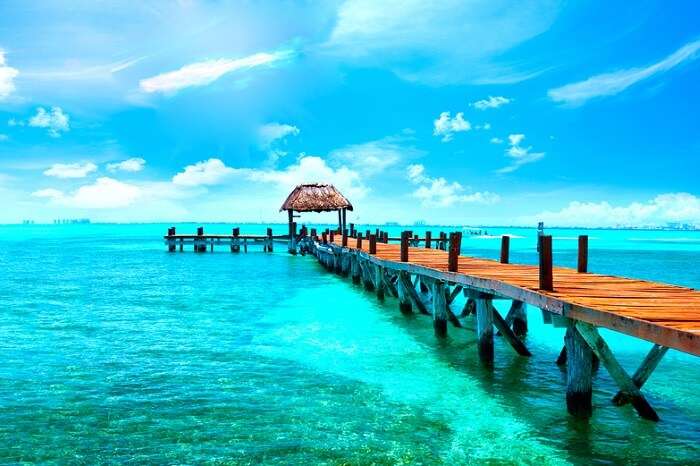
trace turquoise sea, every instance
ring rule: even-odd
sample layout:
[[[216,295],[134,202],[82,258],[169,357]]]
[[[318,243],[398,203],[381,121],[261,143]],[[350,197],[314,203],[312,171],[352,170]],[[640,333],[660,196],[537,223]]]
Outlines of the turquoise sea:
[[[379,304],[374,295],[325,270],[310,256],[288,256],[280,244],[273,255],[260,252],[233,255],[223,247],[211,254],[167,253],[161,238],[169,225],[0,225],[0,463],[259,464],[700,464],[700,359],[671,350],[643,389],[662,419],[658,424],[641,420],[630,407],[616,408],[609,401],[617,389],[603,367],[594,380],[594,416],[588,423],[568,416],[564,401],[565,374],[554,362],[562,345],[563,330],[543,325],[539,309],[529,308],[531,359],[519,358],[497,338],[494,370],[479,366],[473,332],[450,328],[447,340],[435,340],[429,318],[402,316],[394,299]],[[586,230],[590,238],[590,270],[700,287],[700,232]],[[487,235],[464,237],[462,253],[496,258],[502,233],[513,234],[511,261],[535,263],[535,229],[487,228]],[[622,364],[633,372],[651,344],[603,331]],[[572,266],[575,260],[577,230],[548,230],[554,237],[555,263]],[[234,224],[211,224],[205,231],[227,233]],[[240,225],[243,233],[263,233],[264,225]],[[176,225],[179,232],[193,232],[197,225]]]

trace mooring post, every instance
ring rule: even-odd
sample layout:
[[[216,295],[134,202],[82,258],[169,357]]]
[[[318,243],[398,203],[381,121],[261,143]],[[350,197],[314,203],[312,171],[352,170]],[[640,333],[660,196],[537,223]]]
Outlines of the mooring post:
[[[410,232],[406,231],[401,232],[400,253],[400,258],[401,262],[408,262],[409,252],[409,238]]]
[[[579,273],[587,273],[588,269],[588,235],[580,235],[578,238],[578,265],[577,269]]]
[[[446,250],[446,248],[447,234],[444,232],[440,232],[439,237],[439,249],[442,250]]]
[[[171,226],[168,230],[168,237],[169,235],[168,244],[168,251],[171,252],[175,252],[176,248],[176,243],[174,238],[172,238],[176,233],[176,228]]]
[[[441,337],[445,337],[447,334],[447,308],[445,290],[445,283],[440,280],[435,280],[432,284],[433,317],[434,331],[436,336]]]
[[[355,229],[355,225],[354,223],[350,223],[349,226],[349,235],[350,237],[354,237],[356,232]]]
[[[231,252],[235,252],[236,253],[240,252],[240,239],[238,238],[240,233],[240,227],[235,227],[237,228],[233,228],[232,232],[233,240],[232,238],[231,248]]]
[[[328,239],[326,231],[322,232],[322,242],[323,244],[327,244],[328,243]]]
[[[539,257],[539,289],[546,291],[553,291],[553,274],[552,243],[552,239],[551,235],[541,235],[539,239],[540,252]]]
[[[369,254],[375,255],[376,253],[376,237],[374,234],[370,234],[369,237]]]
[[[402,314],[412,314],[412,309],[410,293],[406,287],[406,283],[410,283],[410,277],[406,271],[398,271],[398,279],[396,283],[397,287],[397,291],[399,302],[399,308]]]
[[[386,230],[383,234],[383,243],[388,244],[389,240],[389,234]]]
[[[329,241],[330,243],[334,243],[334,235],[335,233],[332,229],[329,233]]]
[[[198,227],[197,230],[197,237],[199,238],[195,238],[194,243],[194,248],[195,252],[206,252],[206,243],[204,239],[202,238],[204,234],[204,230],[203,227]]]
[[[266,232],[267,236],[267,252],[273,252],[273,233],[272,228],[267,228]],[[244,242],[247,245],[247,240],[244,240]],[[245,251],[246,252],[247,252],[247,248],[246,246]]]
[[[341,241],[341,246],[343,247],[347,247],[348,243],[348,230],[346,229],[344,229],[342,234]]]
[[[462,232],[454,232],[450,234],[450,242],[448,258],[448,271],[453,272],[458,272],[458,260],[461,247]]]
[[[184,248],[184,238],[180,238],[179,245],[179,251],[182,252]]]
[[[431,242],[432,240],[430,231],[426,231],[425,234],[425,247],[426,249],[430,249],[431,247]]]
[[[356,245],[356,249],[361,250],[362,248],[362,234],[361,232],[357,232]]]
[[[510,237],[504,234],[501,239],[501,247],[500,262],[504,264],[508,264],[509,262]]]
[[[569,320],[567,326],[565,337],[565,343],[567,363],[567,379],[566,400],[568,412],[574,416],[586,418],[590,417],[592,413],[592,353],[589,346],[577,330],[573,320]]]
[[[487,365],[492,365],[494,358],[494,339],[493,320],[491,296],[481,295],[476,300],[476,308],[478,348],[478,352],[480,360]]]

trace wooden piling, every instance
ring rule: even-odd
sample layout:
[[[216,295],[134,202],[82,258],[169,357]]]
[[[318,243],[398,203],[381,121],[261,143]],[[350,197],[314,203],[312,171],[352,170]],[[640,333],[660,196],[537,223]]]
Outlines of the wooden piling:
[[[432,311],[434,331],[437,337],[445,337],[447,334],[447,307],[445,289],[445,283],[439,279],[432,282],[432,303],[433,307]]]
[[[432,240],[430,231],[426,231],[425,234],[425,247],[426,249],[430,249],[431,247],[431,240]]]
[[[450,240],[448,260],[448,271],[453,272],[458,272],[458,259],[461,247],[462,232],[454,232],[450,234]]]
[[[408,262],[409,252],[409,244],[410,232],[406,231],[401,232],[400,255],[400,262]]]
[[[230,248],[231,252],[237,253],[240,252],[240,240],[238,237],[240,234],[240,229],[241,228],[237,227],[232,229],[232,235],[233,237]]]
[[[349,226],[350,226],[349,231],[349,236],[351,237],[355,237],[356,232],[355,229],[355,225],[354,223],[350,223]]]
[[[399,308],[402,314],[411,314],[412,310],[411,299],[409,291],[406,287],[406,283],[410,283],[410,277],[408,276],[408,272],[402,271],[398,271],[398,279],[396,283],[399,302]]]
[[[361,250],[362,248],[362,242],[363,236],[362,238],[362,233],[358,232],[357,231],[356,245],[356,249]]]
[[[588,273],[588,235],[580,235],[578,238],[578,258],[577,271],[580,273]]]
[[[273,252],[274,247],[273,246],[273,237],[272,239],[273,233],[272,228],[267,228],[266,235],[267,233],[267,252]],[[244,251],[247,252],[247,246]]]
[[[329,242],[332,243],[334,242],[334,237],[335,233],[332,229],[329,233]]]
[[[565,342],[567,366],[567,380],[566,397],[567,409],[569,413],[577,417],[589,418],[592,413],[592,353],[590,347],[576,329],[573,320],[569,320],[565,337]]]
[[[341,243],[342,247],[347,247],[348,245],[348,230],[344,228],[341,239]]]
[[[376,235],[370,233],[369,238],[369,254],[375,255],[377,251],[376,244]]]
[[[539,237],[540,254],[539,252],[539,289],[546,291],[553,291],[553,272],[552,243],[552,237],[549,235],[543,235]]]
[[[378,265],[374,265],[374,278],[375,290],[377,297],[380,301],[383,301],[385,297],[385,288],[383,278],[384,271],[383,267]]]
[[[446,250],[447,234],[444,232],[440,232],[439,237],[438,249],[442,250]]]
[[[501,245],[500,262],[504,264],[508,264],[509,262],[510,239],[510,237],[504,234],[501,239]]]
[[[168,243],[168,251],[171,252],[175,252],[176,250],[176,240],[172,238],[169,238]],[[171,226],[168,230],[168,235],[169,237],[173,237],[176,233],[176,228]]]
[[[478,352],[480,360],[487,365],[492,365],[494,358],[494,342],[493,317],[491,305],[491,297],[481,296],[476,299],[476,307],[478,348]]]
[[[351,262],[350,263],[350,271],[352,282],[356,284],[360,283],[361,279],[361,272],[359,267],[358,258],[357,254],[353,253],[350,257]],[[359,237],[357,241],[362,241]]]
[[[200,238],[195,238],[193,242],[194,244],[194,248],[195,252],[206,252],[206,243],[204,239]],[[202,237],[204,235],[204,231],[203,227],[198,227],[197,230],[197,235],[198,237]]]
[[[327,233],[324,231],[322,234],[322,244],[328,244],[328,240]]]
[[[509,313],[509,317],[511,317],[510,322],[512,326],[513,332],[516,336],[521,337],[527,333],[528,329],[526,306],[524,302],[517,300],[513,300]]]

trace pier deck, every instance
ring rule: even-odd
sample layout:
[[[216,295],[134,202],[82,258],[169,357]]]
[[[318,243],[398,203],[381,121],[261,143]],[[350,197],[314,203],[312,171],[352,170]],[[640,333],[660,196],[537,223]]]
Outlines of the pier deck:
[[[579,273],[574,269],[554,267],[554,291],[539,290],[539,267],[530,265],[503,264],[494,260],[482,259],[459,255],[457,274],[448,272],[448,253],[442,250],[417,247],[409,247],[409,263],[400,262],[400,245],[377,243],[377,254],[369,259],[383,266],[412,271],[431,268],[433,277],[472,287],[504,297],[519,300],[554,313],[611,329],[665,346],[700,356],[700,292],[690,288],[614,276],[589,273]],[[362,252],[368,252],[368,242],[361,246]],[[333,243],[339,246],[341,240],[337,236]]]

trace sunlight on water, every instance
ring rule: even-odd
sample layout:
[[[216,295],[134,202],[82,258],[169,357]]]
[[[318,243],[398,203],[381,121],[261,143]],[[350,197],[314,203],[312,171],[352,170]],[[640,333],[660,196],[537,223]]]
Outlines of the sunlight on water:
[[[429,318],[401,316],[394,299],[379,304],[374,295],[324,270],[310,257],[291,257],[282,252],[232,255],[223,248],[213,254],[167,254],[161,241],[164,225],[84,225],[74,226],[0,227],[0,299],[3,304],[0,323],[0,462],[79,462],[196,463],[207,462],[310,464],[407,464],[504,462],[532,464],[605,463],[694,463],[700,456],[700,396],[691,382],[700,378],[699,360],[671,350],[643,389],[663,420],[657,424],[640,420],[630,407],[616,408],[610,402],[616,387],[602,368],[594,381],[594,416],[590,422],[575,421],[565,412],[563,372],[553,363],[562,345],[563,330],[543,325],[538,309],[529,308],[531,358],[519,358],[497,338],[495,370],[483,369],[477,361],[474,332],[450,328],[447,340],[435,340]],[[700,247],[693,241],[674,241],[693,236],[687,232],[594,231],[591,235],[591,269],[700,287]],[[488,229],[494,239],[465,238],[464,253],[496,258],[501,232],[514,232],[512,259],[521,262],[534,262],[533,230]],[[650,343],[604,331],[621,363],[631,371],[641,361]],[[563,265],[575,262],[575,242],[562,240],[555,260]],[[577,232],[561,231],[553,235],[574,238]],[[194,230],[194,226],[178,226],[179,231]],[[242,229],[264,231],[264,225]]]

